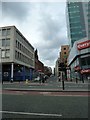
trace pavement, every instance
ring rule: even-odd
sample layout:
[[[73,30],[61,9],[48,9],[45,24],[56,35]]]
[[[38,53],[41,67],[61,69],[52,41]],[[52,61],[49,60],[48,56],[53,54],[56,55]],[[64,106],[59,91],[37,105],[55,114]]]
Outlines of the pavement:
[[[64,91],[62,87],[62,82],[55,82],[53,83],[52,81],[45,83],[32,82],[30,81],[26,83],[25,81],[23,82],[18,83],[20,82],[14,82],[12,83],[8,82],[4,82],[2,86],[2,90],[6,90],[21,91],[39,91],[54,92],[60,92],[60,91],[64,92],[73,91],[74,92],[75,91],[79,92],[77,91],[81,91],[85,92],[83,91],[89,92],[90,91],[89,87],[90,89],[89,85],[90,87],[90,83],[84,82],[85,83],[80,82],[76,83],[77,82],[66,82],[65,80],[64,85]]]

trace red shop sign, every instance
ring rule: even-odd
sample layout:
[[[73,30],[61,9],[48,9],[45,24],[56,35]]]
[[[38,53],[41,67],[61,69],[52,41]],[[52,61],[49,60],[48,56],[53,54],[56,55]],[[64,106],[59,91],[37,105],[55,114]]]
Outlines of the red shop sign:
[[[85,70],[81,70],[81,74],[86,73],[90,73],[90,69],[83,69]]]
[[[77,44],[77,49],[79,50],[83,49],[88,48],[90,47],[90,40],[88,40]]]
[[[80,66],[76,66],[75,68],[74,66],[75,71],[79,71],[80,70]]]

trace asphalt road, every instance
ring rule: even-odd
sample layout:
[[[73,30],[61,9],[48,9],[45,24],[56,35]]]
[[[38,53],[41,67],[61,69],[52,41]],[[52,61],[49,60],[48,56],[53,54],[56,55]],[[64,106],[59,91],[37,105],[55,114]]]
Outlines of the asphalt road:
[[[3,118],[88,118],[88,102],[89,104],[88,98],[89,100],[88,96],[82,95],[69,95],[71,96],[63,95],[54,95],[56,94],[51,95],[47,93],[39,94],[38,94],[34,92],[31,94],[25,92],[25,93],[20,92],[16,92],[16,94],[12,92],[13,93],[9,92],[7,93],[3,93],[2,98],[2,107],[3,115],[2,113]]]
[[[45,83],[43,84],[30,82],[26,84],[25,82],[18,83],[18,82],[9,83],[5,83],[2,85],[2,89],[3,93],[1,91],[2,95],[2,111],[0,111],[0,113],[2,113],[3,118],[18,118],[18,119],[19,120],[19,118],[25,118],[25,119],[28,118],[85,118],[83,119],[88,118],[89,100],[88,92],[84,92],[84,91],[88,91],[88,87],[89,85],[86,81],[85,83],[79,82],[78,83],[72,82],[66,82],[65,80],[65,89],[63,92],[62,89],[62,83],[57,81],[58,80],[54,77],[52,77],[48,79],[47,83]],[[57,92],[55,92],[49,91],[52,89],[53,91],[57,89]],[[31,90],[36,90],[34,91]],[[38,90],[43,90],[41,91]],[[76,91],[81,91],[79,92]],[[66,92],[64,91],[66,90]],[[75,92],[72,92],[73,91]]]

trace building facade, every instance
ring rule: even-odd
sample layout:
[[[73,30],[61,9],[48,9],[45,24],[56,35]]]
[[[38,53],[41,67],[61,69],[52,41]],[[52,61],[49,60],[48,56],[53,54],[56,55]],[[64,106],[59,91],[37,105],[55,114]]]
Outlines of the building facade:
[[[35,53],[35,68],[34,72],[33,79],[40,75],[41,73],[43,76],[44,72],[44,65],[39,59],[38,54],[38,50],[36,48]]]
[[[72,47],[68,60],[69,65],[68,63],[69,67],[70,65],[71,71],[70,76],[71,74],[70,78],[72,79],[76,79],[77,78],[83,81],[85,80],[89,80],[88,79],[90,76],[90,40],[87,39],[87,38],[83,38],[85,39],[82,39],[78,41],[75,42],[73,48]]]
[[[35,67],[34,52],[34,48],[22,34],[15,26],[8,26],[4,27],[0,27],[0,43],[1,55],[0,60],[1,58],[2,68],[2,79],[5,80],[23,80],[27,79],[31,80],[32,78],[32,74],[33,70]]]
[[[77,2],[76,0],[72,1],[73,0],[67,0],[67,5],[66,9],[67,17],[67,26],[68,36],[70,48],[70,53],[68,59],[68,66],[71,68],[70,73],[70,79],[74,79],[77,78],[83,81],[83,80],[88,79],[90,72],[89,73],[90,69],[90,61],[89,63],[90,55],[90,1],[88,0],[85,2],[86,1]]]
[[[67,27],[69,42],[70,48],[73,47],[74,42],[81,39],[86,37],[90,37],[90,4],[89,0],[87,1],[89,2],[76,2],[69,0],[67,0],[66,15],[67,13],[66,17],[67,15]]]
[[[67,66],[68,62],[67,64],[67,60],[69,53],[69,45],[62,45],[61,47],[60,60],[62,62]]]

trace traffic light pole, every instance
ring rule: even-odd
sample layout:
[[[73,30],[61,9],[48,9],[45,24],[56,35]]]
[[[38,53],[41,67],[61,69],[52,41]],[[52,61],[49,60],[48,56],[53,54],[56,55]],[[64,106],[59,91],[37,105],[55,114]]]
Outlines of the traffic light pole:
[[[61,75],[62,85],[63,91],[65,89],[64,84],[63,72],[64,71],[61,71]]]

